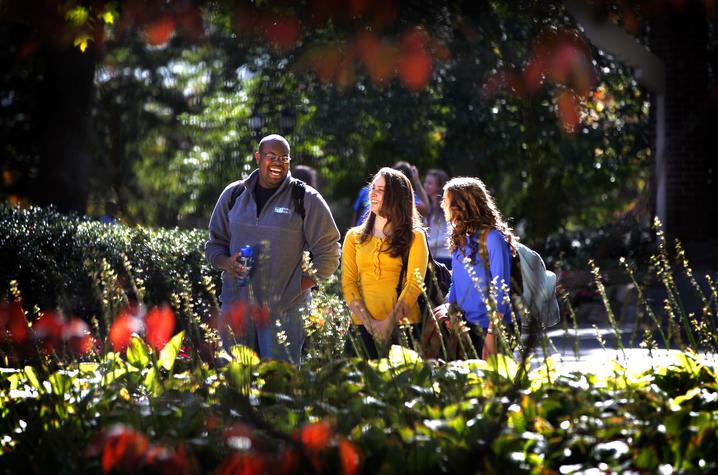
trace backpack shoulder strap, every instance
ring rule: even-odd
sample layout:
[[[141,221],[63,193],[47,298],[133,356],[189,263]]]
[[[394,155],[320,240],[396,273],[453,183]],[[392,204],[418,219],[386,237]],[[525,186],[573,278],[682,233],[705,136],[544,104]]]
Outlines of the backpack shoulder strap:
[[[306,214],[304,204],[304,199],[306,191],[305,182],[296,179],[292,181],[292,189],[291,193],[294,204],[295,210],[301,217],[304,220]]]
[[[232,190],[229,203],[229,211],[233,208],[235,203],[237,199],[246,189],[244,181],[241,181],[235,185]]]

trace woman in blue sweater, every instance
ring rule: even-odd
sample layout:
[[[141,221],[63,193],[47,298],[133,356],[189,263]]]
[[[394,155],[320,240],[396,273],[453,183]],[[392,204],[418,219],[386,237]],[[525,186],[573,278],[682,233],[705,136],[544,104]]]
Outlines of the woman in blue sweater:
[[[452,255],[452,282],[447,300],[449,304],[457,307],[461,310],[470,329],[470,335],[478,356],[484,358],[497,352],[496,324],[503,321],[510,329],[511,319],[511,307],[508,292],[510,286],[511,262],[517,251],[517,238],[503,218],[482,181],[477,178],[462,177],[451,179],[444,187],[442,205],[446,219],[453,227],[449,237],[449,245]],[[492,317],[489,309],[496,309]]]

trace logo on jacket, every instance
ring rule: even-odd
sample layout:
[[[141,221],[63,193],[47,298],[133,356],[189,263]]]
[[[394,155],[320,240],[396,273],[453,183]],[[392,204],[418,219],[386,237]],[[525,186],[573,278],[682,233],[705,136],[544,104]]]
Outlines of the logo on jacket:
[[[282,214],[291,214],[291,210],[289,208],[285,207],[275,207],[274,210],[275,213]]]

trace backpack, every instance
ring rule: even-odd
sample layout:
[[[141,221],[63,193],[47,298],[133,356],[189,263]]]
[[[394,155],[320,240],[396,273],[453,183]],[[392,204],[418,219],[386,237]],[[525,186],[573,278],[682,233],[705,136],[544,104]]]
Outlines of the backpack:
[[[542,330],[556,325],[560,320],[560,311],[556,294],[556,288],[557,278],[554,272],[547,270],[544,262],[538,253],[519,242],[518,247],[518,258],[520,265],[520,272],[522,283],[522,290],[520,297],[530,316],[537,317]],[[530,327],[530,321],[522,321],[522,328],[526,329]]]
[[[433,315],[433,308],[443,304],[451,283],[451,272],[445,264],[435,261],[428,248],[428,258],[427,269],[424,279],[425,292],[418,296],[417,302],[419,306],[421,317],[420,333],[418,342],[420,355],[425,358],[436,358],[443,357],[449,360],[461,359],[459,334],[449,330],[445,322],[436,320]],[[402,265],[396,291],[398,298],[402,290],[402,285],[405,279],[408,257],[408,253],[402,257]]]
[[[443,304],[445,296],[449,289],[451,282],[451,272],[446,265],[434,260],[430,250],[428,250],[428,257],[427,270],[424,279],[424,287],[427,291],[419,296],[418,303],[423,316],[427,310],[430,311],[435,307]],[[401,294],[402,289],[406,274],[406,269],[408,261],[408,253],[402,257],[402,267],[397,286],[397,296]]]
[[[520,300],[527,312],[529,318],[521,321],[522,330],[528,330],[532,323],[529,319],[537,318],[541,329],[544,330],[557,324],[560,319],[560,311],[556,295],[556,275],[551,271],[547,270],[544,262],[539,254],[525,245],[518,243],[518,252],[516,257],[512,258],[511,279],[511,290]],[[488,254],[486,241],[489,229],[482,232],[480,252],[490,276],[490,271],[488,267]]]
[[[294,205],[294,209],[301,217],[303,221],[305,217],[304,196],[306,191],[305,184],[303,181],[294,178],[291,182],[292,189],[291,194]],[[246,187],[243,180],[236,184],[232,190],[229,205],[229,210],[231,211],[238,197],[245,191]]]

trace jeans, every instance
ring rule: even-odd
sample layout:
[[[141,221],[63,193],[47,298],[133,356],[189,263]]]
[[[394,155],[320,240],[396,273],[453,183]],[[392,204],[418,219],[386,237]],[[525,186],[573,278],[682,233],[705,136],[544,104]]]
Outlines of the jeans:
[[[224,316],[228,314],[229,308],[237,302],[230,302],[222,305],[221,310],[223,318],[220,322],[219,331],[223,346],[228,352],[232,345],[243,345],[253,350],[263,359],[270,358],[293,363],[299,365],[301,361],[301,354],[304,341],[304,315],[308,311],[306,303],[286,310],[278,315],[270,314],[267,323],[255,322],[248,310],[243,316],[242,333],[238,335],[229,330],[224,321]]]

